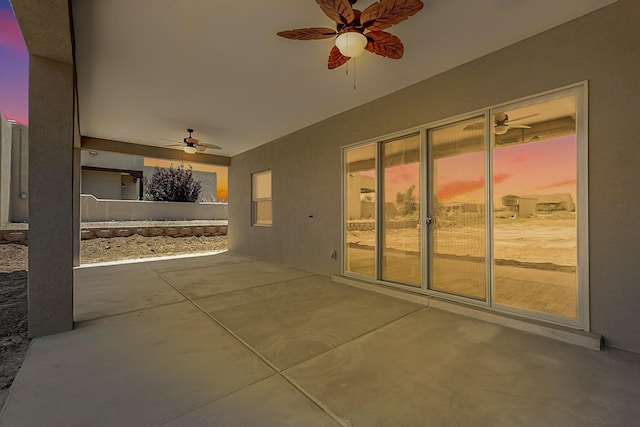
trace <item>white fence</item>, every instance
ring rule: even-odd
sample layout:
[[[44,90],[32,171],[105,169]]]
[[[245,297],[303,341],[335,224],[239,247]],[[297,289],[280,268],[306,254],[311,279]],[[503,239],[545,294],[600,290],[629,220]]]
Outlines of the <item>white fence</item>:
[[[146,221],[169,220],[201,220],[228,219],[227,203],[214,203],[202,202],[198,203],[180,202],[163,202],[128,200],[112,200],[98,199],[91,195],[82,194],[81,199],[81,221],[85,222],[106,221]]]

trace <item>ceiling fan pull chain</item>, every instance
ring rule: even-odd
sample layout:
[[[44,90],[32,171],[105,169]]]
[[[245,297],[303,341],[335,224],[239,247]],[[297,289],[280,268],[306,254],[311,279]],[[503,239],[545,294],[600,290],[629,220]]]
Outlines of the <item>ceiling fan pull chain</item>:
[[[353,85],[353,89],[355,92],[356,88],[356,77],[357,73],[356,68],[356,64],[357,58],[353,58],[354,63],[353,70],[353,80],[354,78]]]

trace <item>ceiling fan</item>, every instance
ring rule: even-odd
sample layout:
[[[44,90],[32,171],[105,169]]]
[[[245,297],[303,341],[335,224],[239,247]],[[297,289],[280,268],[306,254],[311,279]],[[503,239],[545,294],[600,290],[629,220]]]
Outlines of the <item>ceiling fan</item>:
[[[421,10],[424,6],[421,0],[381,0],[372,4],[362,11],[351,8],[357,0],[315,0],[323,12],[336,23],[336,29],[318,27],[297,29],[278,32],[277,35],[286,38],[300,40],[312,40],[336,37],[335,45],[330,52],[328,63],[328,68],[333,69],[343,65],[351,58],[361,55],[365,50],[388,58],[397,59],[403,57],[404,47],[399,38],[383,30],[404,20]]]
[[[171,145],[169,146],[181,146],[184,152],[189,154],[193,154],[197,152],[203,152],[207,149],[221,149],[221,147],[213,144],[202,143],[200,140],[192,137],[194,130],[189,128],[187,131],[189,133],[188,137],[184,138],[182,143]]]
[[[509,119],[508,113],[499,113],[494,115],[494,119],[493,130],[494,134],[498,135],[502,135],[507,133],[510,129],[514,128],[521,129],[530,129],[531,126],[524,124],[512,124],[512,122],[522,120],[539,115],[539,113],[531,114],[526,116],[520,117],[513,119]],[[480,130],[484,128],[484,122],[476,122],[462,128],[465,131]]]

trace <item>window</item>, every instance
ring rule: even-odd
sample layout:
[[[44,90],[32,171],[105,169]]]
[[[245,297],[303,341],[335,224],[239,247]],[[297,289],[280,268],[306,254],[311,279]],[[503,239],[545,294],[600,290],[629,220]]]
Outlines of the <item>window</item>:
[[[252,175],[252,224],[258,226],[272,226],[272,194],[271,171],[264,171]]]

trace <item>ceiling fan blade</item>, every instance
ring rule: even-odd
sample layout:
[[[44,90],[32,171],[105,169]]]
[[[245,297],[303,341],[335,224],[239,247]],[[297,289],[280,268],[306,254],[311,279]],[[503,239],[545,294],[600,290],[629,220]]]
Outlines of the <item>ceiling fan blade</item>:
[[[360,21],[364,28],[373,31],[377,31],[385,29],[402,21],[413,15],[422,9],[424,5],[421,0],[382,0],[372,4],[363,11],[360,17]]]
[[[403,56],[404,48],[402,43],[399,38],[391,34],[381,31],[371,31],[366,34],[369,43],[366,45],[365,49],[371,52],[388,58],[397,59],[401,58]]]
[[[468,125],[463,128],[463,131],[470,131],[481,130],[485,128],[484,122],[476,122]]]
[[[334,69],[342,65],[347,62],[351,58],[342,55],[338,48],[334,46],[331,51],[329,56],[328,63],[328,69]]]
[[[510,122],[522,120],[539,115],[539,113],[536,113],[532,114],[520,117],[513,119],[509,119],[508,121]]]
[[[316,0],[317,3],[327,16],[338,24],[347,24],[352,22],[355,18],[355,14],[348,0]]]
[[[511,124],[506,125],[510,128],[523,129],[529,129],[532,127],[528,125]]]
[[[219,150],[223,148],[219,146],[214,144],[204,143],[198,143],[197,146],[211,149],[215,149]]]
[[[200,143],[200,140],[192,137],[188,137],[184,139],[184,143],[189,144],[193,144],[195,145]]]
[[[277,35],[285,38],[299,40],[309,40],[324,39],[333,37],[337,34],[335,30],[328,28],[312,27],[314,28],[304,28],[285,31],[278,32]]]
[[[179,143],[181,144],[176,144],[166,145],[166,147],[179,147],[177,146],[181,147],[185,145],[184,143]]]
[[[205,147],[200,144],[198,145],[195,146],[195,147],[198,152],[202,152],[206,151],[206,147]]]

